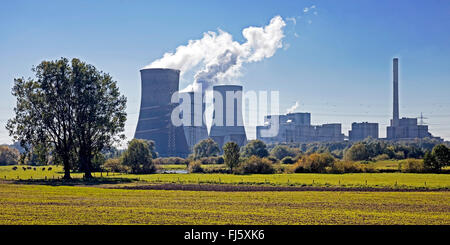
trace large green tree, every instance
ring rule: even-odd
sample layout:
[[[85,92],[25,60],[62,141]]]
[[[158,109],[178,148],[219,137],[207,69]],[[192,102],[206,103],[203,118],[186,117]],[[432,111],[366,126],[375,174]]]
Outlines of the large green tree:
[[[201,141],[195,145],[193,149],[193,153],[194,159],[197,159],[205,157],[217,156],[220,152],[220,149],[217,143],[213,141],[210,137]]]
[[[229,167],[231,172],[233,172],[233,169],[238,166],[239,162],[240,154],[240,149],[238,144],[234,142],[227,142],[223,147],[224,154],[223,155],[224,163]]]
[[[440,145],[436,145],[432,150],[432,153],[437,161],[441,167],[448,166],[450,163],[450,149],[446,146],[443,144],[438,144]]]
[[[30,151],[30,146],[37,145],[53,149],[54,158],[62,162],[64,169],[64,179],[70,179],[71,160],[73,159],[74,143],[73,129],[74,125],[73,105],[72,101],[74,93],[73,79],[71,79],[71,69],[67,59],[62,59],[55,61],[44,61],[35,68],[32,69],[36,79],[27,79],[21,78],[15,79],[12,91],[12,95],[16,97],[16,106],[14,109],[15,115],[12,119],[8,120],[7,127],[11,136],[16,140],[24,147],[26,151]]]
[[[450,149],[446,146],[442,144],[441,144],[434,146],[431,152],[427,151],[424,157],[424,166],[429,170],[436,172],[440,172],[442,168],[442,167],[447,166],[450,164]]]
[[[243,147],[242,151],[242,155],[243,157],[247,157],[256,156],[262,158],[269,156],[269,152],[268,152],[266,144],[263,141],[259,140],[253,140]]]
[[[128,148],[122,155],[122,161],[123,165],[128,166],[131,168],[132,173],[152,173],[156,171],[156,167],[152,161],[152,153],[148,141],[140,139],[132,139],[128,144]]]
[[[107,74],[98,71],[92,66],[75,59],[70,62],[64,58],[54,61],[44,61],[33,69],[36,79],[28,79],[20,78],[15,80],[12,93],[16,98],[15,117],[8,121],[7,128],[14,139],[20,141],[21,146],[28,150],[34,146],[46,147],[47,151],[52,153],[52,158],[62,163],[64,167],[64,179],[70,179],[70,170],[77,162],[79,169],[84,171],[86,177],[91,178],[92,160],[102,149],[107,148],[117,141],[124,138],[123,132],[126,115],[125,111],[126,101],[125,97],[121,96],[115,81]]]
[[[357,143],[355,144],[345,151],[344,156],[345,160],[353,161],[368,160],[369,158],[369,153],[366,148],[366,145],[363,143]]]
[[[126,98],[120,93],[116,83],[109,74],[98,71],[94,66],[85,63],[73,58],[72,63],[73,94],[74,134],[76,141],[76,146],[81,170],[85,172],[85,177],[90,178],[92,169],[92,161],[103,149],[111,147],[113,143],[121,140],[125,137],[123,133],[126,119]]]
[[[279,160],[289,156],[290,157],[294,157],[297,155],[294,149],[291,149],[290,147],[283,145],[277,145],[271,150],[270,154]]]

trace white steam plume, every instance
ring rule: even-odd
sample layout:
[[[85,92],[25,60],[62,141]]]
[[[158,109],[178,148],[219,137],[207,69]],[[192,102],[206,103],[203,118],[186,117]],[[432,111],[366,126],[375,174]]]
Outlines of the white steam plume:
[[[202,38],[197,40],[190,40],[187,45],[177,47],[175,53],[165,53],[162,58],[156,60],[144,68],[166,68],[179,69],[182,74],[195,68],[200,69],[196,71],[194,83],[186,89],[193,90],[201,83],[203,89],[207,89],[210,85],[220,83],[229,83],[241,75],[241,69],[243,64],[253,62],[261,61],[262,59],[272,57],[278,49],[283,47],[282,40],[284,37],[283,29],[287,23],[280,16],[276,16],[271,19],[269,24],[263,27],[248,27],[242,30],[242,34],[246,41],[242,44],[234,41],[232,35],[221,30],[217,33],[212,31],[204,33]]]
[[[294,105],[291,107],[287,109],[287,114],[292,113],[296,112],[295,111],[299,106],[299,104],[297,100]]]

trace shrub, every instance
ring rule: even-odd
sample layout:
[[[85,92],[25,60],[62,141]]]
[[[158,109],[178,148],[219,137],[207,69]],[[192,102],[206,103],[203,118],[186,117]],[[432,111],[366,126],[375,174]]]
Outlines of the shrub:
[[[285,157],[280,161],[284,164],[293,164],[294,162],[293,158],[289,156]]]
[[[3,146],[0,146],[0,165],[4,165],[2,164],[9,165],[13,165],[18,163],[20,152],[16,149],[5,145],[1,145]]]
[[[423,160],[417,159],[406,159],[400,162],[399,163],[399,169],[401,172],[408,173],[420,173],[425,172],[425,169]]]
[[[145,174],[152,173],[156,172],[156,167],[152,160],[152,155],[151,148],[149,145],[149,141],[144,140],[140,139],[132,139],[128,144],[128,149],[123,153],[121,157],[122,161],[122,164],[127,166],[131,168],[131,173],[140,173]]]
[[[193,153],[194,159],[197,159],[207,157],[216,156],[220,153],[220,149],[218,145],[213,139],[209,138],[208,138],[201,141],[195,145],[193,149]]]
[[[153,162],[157,165],[172,164],[183,165],[187,165],[189,164],[189,160],[179,157],[167,157],[165,158],[158,158],[153,160]]]
[[[193,161],[189,163],[188,170],[189,173],[203,173],[204,171],[204,169],[202,167],[201,161],[197,160],[195,161]]]
[[[224,162],[224,161],[223,157],[203,157],[205,158],[196,159],[198,160],[202,163],[201,164],[205,165],[218,164],[223,164]]]
[[[373,160],[378,161],[382,161],[391,159],[389,157],[389,155],[388,155],[384,153],[385,154],[381,154],[375,157]]]
[[[304,156],[294,165],[293,166],[292,170],[296,173],[308,172],[315,173],[321,173],[326,172],[326,167],[330,166],[334,163],[335,159],[328,153],[312,153],[314,154]]]
[[[290,147],[283,145],[277,145],[272,149],[270,154],[274,157],[280,160],[286,157],[295,157],[296,153],[295,150],[290,148]]]
[[[424,158],[424,162],[425,168],[429,171],[436,172],[440,172],[442,168],[442,167],[450,165],[450,149],[441,143],[440,145],[438,145],[434,146],[431,152],[427,151],[425,154]]]
[[[355,161],[368,160],[369,158],[369,153],[366,148],[366,145],[362,143],[357,143],[353,145],[348,149],[344,152],[344,159],[348,161]]]
[[[359,173],[364,172],[364,167],[363,165],[355,162],[349,161],[335,161],[329,168],[328,166],[327,172],[332,173],[340,174],[345,173]]]
[[[274,164],[278,162],[278,159],[272,156],[267,157],[268,161],[269,160]]]
[[[275,170],[271,161],[266,158],[260,158],[256,156],[251,156],[239,165],[238,170],[237,168],[237,173],[244,174],[271,174],[275,172]]]
[[[269,152],[268,152],[266,144],[263,141],[259,140],[251,140],[249,143],[242,148],[242,153],[241,153],[243,157],[247,157],[256,156],[262,158],[269,156]]]
[[[405,159],[405,153],[402,151],[397,151],[399,152],[395,152],[395,157],[394,155],[395,159]]]
[[[121,159],[117,158],[109,158],[111,159],[107,159],[103,165],[103,168],[107,170],[107,171],[116,172],[126,172],[129,170],[128,167],[122,164]]]
[[[375,173],[379,172],[376,168],[374,164],[364,164],[366,165],[361,165],[362,168],[363,166],[363,172],[368,173]]]

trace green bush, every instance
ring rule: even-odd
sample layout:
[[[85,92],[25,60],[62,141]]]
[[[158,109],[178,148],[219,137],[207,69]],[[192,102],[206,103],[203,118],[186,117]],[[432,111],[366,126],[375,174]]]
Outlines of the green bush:
[[[122,164],[128,166],[131,170],[132,173],[139,174],[148,174],[156,172],[156,167],[152,160],[152,153],[151,148],[149,145],[149,141],[144,140],[140,139],[132,139],[128,144],[128,149],[121,155]]]
[[[13,165],[18,163],[20,155],[19,151],[16,149],[5,145],[1,145],[0,148],[0,165]]]
[[[349,161],[335,161],[329,168],[328,166],[327,172],[330,173],[342,174],[343,173],[359,173],[364,172],[364,166],[361,164],[355,162]]]
[[[272,161],[266,158],[262,158],[255,156],[251,156],[240,164],[237,169],[236,173],[243,174],[271,174],[275,172],[275,170],[273,166]]]
[[[385,154],[381,154],[375,157],[373,160],[378,161],[382,161],[391,159],[389,157],[389,155],[388,155],[384,153]]]
[[[217,143],[213,141],[210,137],[201,141],[194,146],[193,153],[193,157],[194,159],[198,159],[206,157],[216,156],[220,153],[220,149]]]
[[[187,165],[189,164],[189,160],[179,157],[167,157],[165,158],[158,158],[153,160],[153,162],[157,165],[178,164],[176,165]]]
[[[274,164],[278,162],[278,159],[272,156],[268,156],[267,159],[269,160]]]
[[[284,145],[277,145],[271,150],[270,155],[280,160],[286,157],[295,157],[295,156],[298,151],[298,149],[296,153],[296,150]]]
[[[291,164],[295,163],[294,159],[292,157],[288,156],[286,157],[285,157],[280,161],[284,164]]]
[[[195,161],[193,161],[189,163],[188,170],[189,173],[203,173],[204,171],[204,169],[202,167],[201,161],[197,160]]]
[[[205,165],[216,164],[223,164],[224,162],[224,161],[223,157],[219,156],[214,156],[216,157],[206,157],[198,159],[199,161],[200,159],[201,164]]]
[[[408,173],[420,173],[425,172],[424,161],[420,159],[406,159],[404,160],[399,162],[399,169],[401,172]]]
[[[294,163],[292,170],[296,173],[310,172],[313,173],[321,173],[326,172],[326,167],[330,166],[334,163],[335,159],[328,153],[314,153],[312,154],[303,156],[295,165]]]
[[[357,143],[351,146],[351,147],[344,152],[344,159],[348,161],[355,161],[368,160],[369,158],[369,153],[367,149],[365,144],[361,143]]]
[[[130,168],[122,164],[122,162],[120,158],[109,158],[111,159],[107,159],[102,166],[102,167],[108,171],[115,172],[128,172]]]
[[[247,157],[256,156],[261,158],[268,157],[269,155],[266,144],[263,141],[259,140],[251,140],[248,144],[243,147],[242,147],[241,151],[242,157]]]

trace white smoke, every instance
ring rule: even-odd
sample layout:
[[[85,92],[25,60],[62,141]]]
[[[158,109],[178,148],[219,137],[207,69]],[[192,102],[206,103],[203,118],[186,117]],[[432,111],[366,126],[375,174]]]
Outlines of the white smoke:
[[[299,104],[297,100],[294,105],[291,107],[287,109],[287,114],[292,113],[296,112],[295,111],[299,106]]]
[[[187,90],[194,90],[200,83],[203,89],[207,89],[210,85],[220,83],[231,83],[241,75],[242,64],[260,61],[265,58],[272,57],[278,49],[283,47],[282,39],[284,38],[283,28],[287,25],[281,16],[276,16],[271,19],[269,24],[263,27],[248,27],[242,30],[242,34],[246,41],[242,44],[234,41],[232,35],[221,30],[214,32],[208,32],[204,33],[202,38],[197,40],[190,40],[187,45],[177,47],[175,53],[165,53],[163,57],[153,62],[144,68],[164,68],[179,69],[182,74],[195,68],[194,83],[188,86]]]

